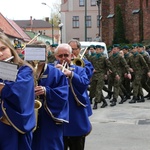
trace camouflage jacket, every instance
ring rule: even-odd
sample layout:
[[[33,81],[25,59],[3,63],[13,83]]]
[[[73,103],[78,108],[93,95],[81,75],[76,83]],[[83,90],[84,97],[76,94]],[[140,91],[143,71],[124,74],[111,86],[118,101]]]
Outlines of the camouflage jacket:
[[[113,55],[112,54],[109,58],[109,59],[112,64],[113,68],[115,68],[117,74],[121,75],[120,76],[124,75],[124,73],[129,73],[130,71],[129,70],[129,66],[126,61],[124,57],[123,59],[123,57],[118,54],[120,53]]]
[[[91,58],[91,63],[93,64],[95,71],[93,76],[94,78],[98,78],[102,77],[103,78],[105,74],[107,74],[108,69],[109,70],[115,74],[116,74],[116,70],[113,68],[111,63],[105,55],[101,55],[98,59],[96,56],[96,55]]]
[[[134,54],[130,57],[129,64],[132,69],[133,69],[134,73],[143,73],[143,69],[146,70],[147,73],[149,70],[149,68],[146,62],[141,54],[137,53],[135,56]]]

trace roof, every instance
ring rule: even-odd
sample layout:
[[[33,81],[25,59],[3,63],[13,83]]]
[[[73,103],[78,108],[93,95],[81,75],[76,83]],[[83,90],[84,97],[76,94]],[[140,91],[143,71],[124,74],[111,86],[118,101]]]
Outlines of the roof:
[[[42,20],[38,20],[32,19],[34,20],[14,20],[16,24],[17,24],[22,28],[26,28],[24,29],[28,28],[32,28],[30,27],[35,28],[51,28],[52,26],[49,22]]]
[[[19,27],[13,20],[7,19],[9,22],[13,27],[20,35],[23,39],[25,41],[30,41],[32,39]]]
[[[21,39],[22,39],[21,35],[16,31],[4,16],[0,13],[0,30],[4,33],[9,36],[15,37]]]

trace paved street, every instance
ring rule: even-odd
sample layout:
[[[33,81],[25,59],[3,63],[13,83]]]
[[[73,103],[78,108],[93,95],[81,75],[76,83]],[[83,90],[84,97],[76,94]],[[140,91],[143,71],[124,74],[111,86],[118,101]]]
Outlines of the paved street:
[[[145,103],[141,103],[129,104],[128,101],[123,104],[118,104],[114,107],[107,106],[106,108],[100,108],[101,104],[98,105],[98,109],[97,110],[93,110],[93,115],[90,117],[93,128],[92,132],[91,133],[86,139],[85,150],[150,150],[150,101],[146,100],[146,102]]]

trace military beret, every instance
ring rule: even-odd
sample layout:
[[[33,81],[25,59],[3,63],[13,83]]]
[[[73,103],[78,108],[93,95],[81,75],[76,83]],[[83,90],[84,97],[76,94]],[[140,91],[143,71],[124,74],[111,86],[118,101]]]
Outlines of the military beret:
[[[104,50],[106,48],[103,46],[100,47]]]
[[[138,46],[139,47],[143,47],[143,44],[139,43]]]
[[[96,45],[95,48],[101,48],[101,45]]]
[[[132,43],[132,48],[135,48],[139,46],[137,45],[139,44],[135,43],[133,45]]]
[[[52,44],[51,47],[57,47],[59,45],[57,44]]]
[[[94,48],[95,50],[95,45],[90,45],[89,48]]]
[[[120,48],[120,45],[119,44],[115,44],[114,43],[113,48],[117,47]]]
[[[48,41],[44,42],[48,45],[50,45],[50,42]]]
[[[128,50],[130,48],[126,45],[124,46],[120,49],[124,49]]]

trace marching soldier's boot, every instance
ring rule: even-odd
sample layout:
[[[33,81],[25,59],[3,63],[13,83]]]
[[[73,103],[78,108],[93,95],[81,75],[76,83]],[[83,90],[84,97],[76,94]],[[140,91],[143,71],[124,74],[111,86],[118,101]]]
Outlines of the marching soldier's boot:
[[[111,103],[110,106],[115,106],[117,101],[116,98],[113,98]]]
[[[93,108],[93,109],[97,109],[97,102],[95,102]]]
[[[132,100],[128,102],[131,103],[137,103],[135,102],[139,99],[135,96],[133,96]]]
[[[145,102],[144,96],[141,96],[141,99],[137,100],[138,103],[143,102]]]
[[[101,107],[101,108],[105,108],[107,105],[108,107],[108,105],[105,99],[102,100],[103,103]]]
[[[126,100],[131,99],[130,94],[130,92],[129,94],[126,90],[124,93],[124,98],[125,96]]]
[[[126,99],[131,99],[130,94],[126,94]]]
[[[108,95],[104,98],[107,99],[111,99],[113,92],[109,91],[108,90]]]
[[[146,99],[149,100],[150,100],[150,96]]]
[[[119,104],[122,104],[128,99],[124,96],[120,96],[121,98],[121,102],[120,100]]]

